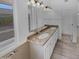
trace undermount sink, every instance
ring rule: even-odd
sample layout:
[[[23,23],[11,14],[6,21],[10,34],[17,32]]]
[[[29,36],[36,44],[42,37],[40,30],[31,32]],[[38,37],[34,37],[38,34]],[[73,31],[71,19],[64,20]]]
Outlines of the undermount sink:
[[[39,35],[38,38],[39,39],[44,39],[48,37],[49,35],[49,33],[43,33]]]

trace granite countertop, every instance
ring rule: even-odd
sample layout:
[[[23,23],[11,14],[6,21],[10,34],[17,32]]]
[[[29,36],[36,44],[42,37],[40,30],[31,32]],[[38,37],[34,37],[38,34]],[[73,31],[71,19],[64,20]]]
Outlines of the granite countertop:
[[[43,46],[50,38],[56,31],[58,28],[58,26],[53,26],[47,27],[49,26],[46,27],[44,26],[40,28],[43,29],[39,32],[32,35],[28,36],[28,42],[33,43],[38,45],[42,45]],[[42,39],[37,38],[41,35],[43,34],[41,33],[48,33],[49,34],[46,38]],[[44,30],[44,28],[45,28],[45,29]]]

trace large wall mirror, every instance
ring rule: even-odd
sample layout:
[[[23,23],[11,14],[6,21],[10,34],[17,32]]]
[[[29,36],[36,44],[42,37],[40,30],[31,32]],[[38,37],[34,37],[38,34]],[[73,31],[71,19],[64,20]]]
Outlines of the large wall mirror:
[[[40,8],[40,6],[38,8],[37,5],[36,5],[37,3],[35,2],[35,3],[33,3],[33,0],[29,1],[29,4],[28,4],[28,11],[30,12],[28,13],[28,21],[29,21],[29,30],[31,32],[36,29],[43,26],[44,24],[42,24],[42,16],[41,15],[42,13],[41,12],[42,11],[42,8]],[[36,1],[37,1],[37,0]]]
[[[10,41],[10,39],[11,41],[14,36],[14,28],[13,15],[13,10],[11,0],[10,1],[8,0],[0,0],[0,43],[7,41],[11,42]],[[13,42],[13,41],[12,40],[12,42]]]

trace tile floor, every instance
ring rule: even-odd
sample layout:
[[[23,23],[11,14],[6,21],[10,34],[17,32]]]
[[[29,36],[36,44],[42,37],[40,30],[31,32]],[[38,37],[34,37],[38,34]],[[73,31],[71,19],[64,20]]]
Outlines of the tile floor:
[[[61,40],[58,40],[58,43],[57,43],[53,54],[51,58],[52,59],[79,59],[79,42],[77,43],[72,43],[71,40],[72,37],[70,36],[63,36]]]

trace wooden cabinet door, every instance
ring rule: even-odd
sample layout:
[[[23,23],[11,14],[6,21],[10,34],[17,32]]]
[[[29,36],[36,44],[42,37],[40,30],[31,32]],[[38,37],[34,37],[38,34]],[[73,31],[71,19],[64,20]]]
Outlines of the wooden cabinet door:
[[[51,51],[50,50],[50,46],[48,46],[45,50],[45,59],[50,59],[50,55]]]

